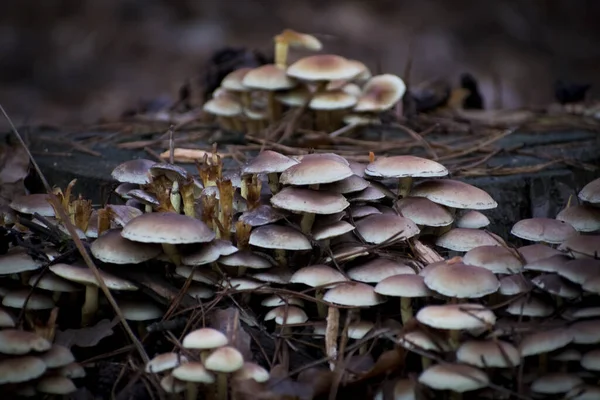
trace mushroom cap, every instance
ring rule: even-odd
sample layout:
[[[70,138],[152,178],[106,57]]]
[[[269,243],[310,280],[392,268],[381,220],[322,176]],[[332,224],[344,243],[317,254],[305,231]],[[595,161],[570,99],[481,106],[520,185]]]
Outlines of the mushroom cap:
[[[313,225],[312,232],[313,236],[315,240],[323,240],[343,235],[354,230],[356,228],[347,221],[341,220],[333,223]]]
[[[114,229],[104,233],[93,242],[90,248],[94,257],[103,262],[117,264],[135,264],[144,262],[156,257],[162,252],[161,247],[150,243],[135,242],[122,237],[120,229]]]
[[[585,353],[582,357],[580,362],[583,367],[587,370],[592,371],[600,371],[600,349],[595,349]]]
[[[273,206],[282,209],[294,212],[318,214],[335,214],[347,208],[349,204],[345,197],[341,194],[330,192],[301,188],[291,187],[286,187],[271,197],[270,201]]]
[[[563,266],[572,259],[564,255],[559,253],[550,257],[536,260],[525,265],[524,269],[528,271],[532,271],[549,272],[558,273],[559,270],[563,269]]]
[[[486,373],[473,367],[463,364],[455,364],[445,363],[443,364],[436,364],[426,369],[420,374],[418,379],[420,383],[437,390],[449,390],[460,393],[480,389],[489,385],[489,379]]]
[[[521,315],[529,317],[545,317],[550,316],[554,312],[554,308],[550,305],[543,301],[539,297],[533,296],[521,297],[510,303],[506,310],[507,313],[512,315],[519,316]]]
[[[519,349],[522,357],[530,356],[553,351],[564,347],[573,341],[573,330],[565,328],[555,328],[557,329],[546,330],[530,334],[524,337],[519,346]]]
[[[358,282],[350,282],[341,284],[327,291],[323,297],[323,300],[336,304],[358,307],[363,307],[376,305],[385,301],[384,298],[375,292],[373,286]]]
[[[409,266],[401,262],[385,258],[378,257],[363,264],[353,267],[347,271],[348,276],[355,281],[370,283],[378,282],[391,276],[405,274],[415,275],[415,271]]]
[[[490,232],[483,231],[483,230],[463,228],[454,228],[440,236],[436,241],[436,245],[444,248],[456,251],[463,251],[467,252],[475,248],[483,246],[501,246],[505,243],[500,237]]]
[[[500,285],[499,281],[493,273],[487,269],[462,263],[458,263],[448,264],[446,263],[435,268],[425,277],[424,282],[428,288],[449,297],[464,298],[479,298],[497,291]]]
[[[382,157],[367,165],[365,172],[366,176],[381,178],[423,177],[440,177],[448,175],[448,170],[442,165],[434,161],[419,157],[408,155],[398,155],[400,156]]]
[[[502,246],[488,246],[482,246],[469,250],[463,257],[463,261],[465,264],[472,265],[484,268],[496,274],[513,274],[523,270],[523,264],[520,259],[516,256],[514,252],[509,249]]]
[[[399,344],[408,349],[421,349],[436,352],[447,352],[452,350],[452,348],[446,339],[430,331],[426,331],[419,329],[414,330],[401,334],[398,340]]]
[[[47,369],[46,365],[40,358],[32,356],[22,356],[24,357],[12,358],[7,358],[0,360],[0,384],[20,383],[32,380],[42,376]]]
[[[204,363],[206,369],[217,372],[228,373],[234,372],[242,368],[244,362],[242,354],[238,350],[233,347],[227,346],[223,346],[213,351],[206,359]]]
[[[431,305],[423,308],[417,313],[416,317],[418,321],[428,326],[439,329],[448,329],[452,330],[467,329],[475,329],[484,328],[489,324],[495,324],[496,318],[493,312],[482,305],[473,303],[463,303],[459,304]]]
[[[297,61],[288,67],[287,74],[292,77],[303,80],[310,81],[336,80],[341,79],[351,79],[360,74],[364,70],[360,66],[350,61],[343,57],[335,55],[326,55],[316,55],[305,57]]]
[[[16,324],[15,325],[15,321],[11,315],[6,311],[2,309],[0,309],[0,328],[14,328]]]
[[[210,384],[214,383],[216,379],[215,378],[214,374],[208,371],[201,362],[188,362],[182,364],[175,368],[172,372],[173,377],[182,381],[188,382],[192,382]]]
[[[67,280],[87,285],[100,286],[91,269],[84,267],[80,267],[62,263],[58,263],[50,266],[50,270],[57,275]],[[130,281],[120,278],[101,270],[98,270],[107,287],[112,290],[116,290],[131,291],[138,290],[138,287]]]
[[[554,394],[565,393],[582,384],[583,380],[578,376],[570,373],[560,372],[555,373],[548,373],[534,380],[531,384],[531,391],[535,393],[550,394]]]
[[[261,174],[280,173],[294,165],[298,164],[298,161],[294,160],[294,159],[277,152],[270,150],[264,150],[251,160],[242,168],[241,173],[242,175],[255,174]]]
[[[154,303],[147,301],[136,301],[129,300],[125,301],[120,301],[119,306],[126,320],[135,321],[147,321],[161,318],[164,314],[163,310]]]
[[[290,47],[299,48],[303,48],[309,50],[315,51],[319,51],[323,48],[322,44],[315,36],[308,34],[298,32],[291,29],[284,29],[280,34],[275,37],[275,42],[282,42],[286,43]]]
[[[577,235],[577,231],[570,225],[565,222],[549,218],[530,218],[528,219],[524,219],[516,223],[511,230],[511,234],[520,238],[536,242],[545,242],[555,244],[559,244],[564,242],[572,236]]]
[[[378,282],[374,289],[376,293],[383,295],[397,297],[405,297],[409,298],[414,297],[424,297],[429,296],[431,292],[424,283],[424,278],[419,275],[402,274],[400,275],[394,275],[386,278]]]
[[[349,280],[342,273],[335,269],[326,265],[318,264],[301,268],[292,275],[290,279],[290,283],[299,283],[307,285],[311,287],[323,286],[333,283],[341,282]]]
[[[356,222],[356,229],[367,243],[379,244],[391,239],[405,240],[418,234],[420,231],[414,222],[407,218],[396,215],[375,214],[366,217]]]
[[[578,297],[581,293],[579,287],[563,279],[559,276],[555,274],[540,274],[532,279],[531,281],[535,286],[552,294],[560,297],[572,299]]]
[[[2,305],[7,307],[23,309],[25,306],[27,310],[40,310],[51,309],[55,307],[55,304],[52,298],[44,293],[36,292],[30,294],[30,289],[19,289],[8,292],[2,299]]]
[[[288,283],[292,275],[292,271],[286,268],[277,267],[279,268],[270,268],[272,269],[258,271],[251,274],[252,278],[259,281],[264,282],[274,283],[283,285]]]
[[[490,221],[487,216],[480,212],[475,210],[469,210],[464,213],[456,220],[455,225],[458,228],[463,228],[478,229],[483,228],[489,225]]]
[[[181,266],[176,267],[175,274],[184,278],[188,278],[192,276],[191,280],[198,282],[209,285],[215,285],[219,279],[217,274],[210,269],[204,269],[181,265]]]
[[[246,74],[253,69],[249,67],[244,67],[235,70],[226,75],[221,82],[220,86],[224,89],[236,92],[242,92],[249,91],[247,87],[243,85],[243,80]]]
[[[296,229],[287,226],[273,225],[263,225],[252,230],[250,235],[249,244],[257,247],[271,249],[296,250],[308,250],[312,249],[311,243],[306,237],[306,236]]]
[[[570,225],[579,232],[592,232],[600,230],[600,209],[589,205],[584,204],[582,205],[573,205],[564,209],[557,214],[556,219],[564,222]]]
[[[521,256],[524,258],[526,265],[530,263],[556,255],[561,254],[561,251],[547,245],[538,243],[533,244],[520,247],[517,249]],[[576,236],[574,238],[585,237],[583,236]]]
[[[276,307],[288,304],[291,305],[296,305],[301,307],[304,306],[304,301],[296,297],[285,296],[277,295],[271,295],[261,301],[261,305],[267,307]]]
[[[55,368],[62,367],[71,363],[75,362],[75,358],[71,351],[66,347],[57,344],[53,344],[49,350],[39,356],[40,359],[45,363],[48,368]]]
[[[191,266],[196,266],[208,264],[218,260],[221,255],[219,248],[212,242],[199,244],[190,252],[183,255],[182,256],[181,260],[183,264]]]
[[[575,258],[596,258],[600,253],[600,235],[574,235],[562,243],[558,248],[558,250],[566,252]]]
[[[581,285],[596,276],[600,275],[600,260],[578,259],[567,262],[559,269],[555,272],[560,276],[570,281]]]
[[[228,338],[221,332],[212,328],[200,328],[189,333],[183,338],[182,347],[190,349],[212,349],[228,345]]]
[[[365,85],[361,95],[353,111],[362,112],[379,112],[389,110],[402,99],[406,91],[406,85],[400,77],[392,74],[384,74],[373,76]]]
[[[600,398],[600,386],[589,385],[587,384],[583,384],[576,387],[567,393],[564,397],[573,400],[595,400]]]
[[[253,89],[272,91],[291,89],[297,85],[296,81],[290,78],[284,69],[272,64],[266,64],[253,69],[246,73],[242,81],[243,86]]]
[[[240,369],[234,373],[233,378],[235,380],[239,380],[252,379],[259,383],[267,382],[270,376],[269,372],[265,369],[257,364],[250,362],[244,362],[244,364],[241,369]]]
[[[340,110],[349,108],[355,105],[357,101],[356,97],[342,90],[332,90],[314,93],[309,103],[309,108],[315,110]]]
[[[600,319],[593,319],[591,320],[587,320],[575,322],[570,328],[570,332],[573,337],[573,342],[576,344],[595,344],[600,342]]]
[[[415,185],[411,191],[411,196],[420,197],[425,197],[434,202],[440,204],[454,208],[479,210],[492,209],[497,207],[497,202],[486,192],[472,185],[460,181],[448,179],[442,179],[438,180],[426,180]]]
[[[497,340],[470,340],[463,343],[457,350],[456,355],[457,361],[483,368],[497,367],[502,368],[510,368],[519,365],[521,361],[518,349],[508,342]]]
[[[150,168],[157,162],[146,159],[135,159],[133,160],[127,161],[115,167],[111,173],[112,178],[122,183],[140,184],[141,185],[150,183],[151,179],[149,173]]]
[[[50,350],[52,344],[46,339],[32,332],[15,329],[4,329],[0,331],[0,354],[17,355],[23,355],[33,351],[42,352]],[[2,375],[0,375],[1,380]]]
[[[23,272],[35,270],[39,269],[42,265],[41,261],[33,259],[28,253],[26,249],[19,247],[11,247],[6,254],[0,255],[0,275],[6,275],[17,274]]]
[[[145,372],[150,373],[157,373],[161,372],[175,368],[181,364],[187,362],[187,358],[181,354],[170,352],[166,353],[162,353],[158,355],[153,358],[146,364],[145,368]]]
[[[37,213],[44,217],[51,217],[55,216],[55,212],[49,201],[51,197],[47,194],[30,194],[28,195],[22,195],[14,197],[10,204],[11,209],[24,214],[32,214]]]
[[[277,325],[298,324],[305,323],[308,319],[308,317],[302,308],[296,306],[290,305],[282,305],[284,306],[279,306],[272,309],[265,315],[264,319],[268,321],[274,319]]]
[[[241,250],[237,252],[228,256],[221,257],[218,261],[219,263],[227,266],[248,268],[255,269],[263,269],[270,268],[273,266],[270,261],[266,258],[247,250]]]
[[[579,193],[578,196],[581,200],[594,204],[600,203],[600,177],[586,184],[583,188]]]
[[[321,186],[319,189],[336,193],[346,194],[351,193],[358,192],[367,188],[371,184],[366,179],[354,174],[342,180]]]
[[[454,220],[453,214],[443,206],[433,202],[426,198],[422,197],[405,197],[397,201],[396,204],[401,214],[419,225],[429,226],[433,227],[446,226],[452,223]]]
[[[172,374],[166,374],[160,381],[160,385],[163,390],[167,393],[173,394],[178,393],[184,392],[187,386],[184,382],[177,379],[172,376]]]
[[[220,96],[207,101],[203,106],[204,111],[214,115],[226,117],[233,117],[242,114],[243,110],[242,104],[235,98],[231,96]]]
[[[253,227],[274,223],[282,219],[286,216],[286,211],[278,209],[266,204],[260,204],[257,208],[243,212],[239,217],[238,220]]]
[[[526,291],[530,290],[530,286],[529,281],[524,278],[521,274],[515,274],[506,276],[500,279],[500,284],[499,293],[503,295],[510,296],[526,292]]]
[[[124,238],[134,241],[148,243],[166,243],[171,244],[202,243],[209,242],[215,239],[215,233],[202,221],[184,215],[168,212],[154,212],[152,213],[147,213],[133,219],[125,225],[121,233]]]
[[[290,167],[283,172],[280,177],[280,183],[288,185],[307,185],[331,183],[347,178],[354,174],[348,165],[333,159],[321,157],[317,158],[304,159],[299,163]]]

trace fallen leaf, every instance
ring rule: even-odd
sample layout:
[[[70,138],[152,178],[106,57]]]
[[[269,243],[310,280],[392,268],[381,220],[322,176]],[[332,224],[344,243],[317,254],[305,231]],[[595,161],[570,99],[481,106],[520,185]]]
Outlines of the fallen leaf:
[[[210,326],[224,333],[230,339],[230,344],[240,351],[246,360],[252,360],[251,341],[251,336],[242,328],[238,308],[230,307],[225,309],[217,309],[211,314],[210,321]]]
[[[116,318],[111,321],[107,319],[100,320],[96,325],[90,327],[75,329],[68,329],[64,331],[57,330],[56,334],[55,343],[70,348],[75,346],[80,347],[92,347],[98,344],[103,339],[110,336],[114,333],[112,328],[114,328],[119,322],[118,318]]]
[[[353,382],[356,382],[387,374],[404,366],[405,350],[400,347],[396,347],[395,349],[389,350],[381,354],[371,369],[358,377],[359,378]]]

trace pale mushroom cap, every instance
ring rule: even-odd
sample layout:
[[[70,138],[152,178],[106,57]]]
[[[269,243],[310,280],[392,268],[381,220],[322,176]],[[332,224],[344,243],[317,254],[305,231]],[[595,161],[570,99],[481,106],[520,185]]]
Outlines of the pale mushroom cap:
[[[171,373],[173,377],[182,381],[189,382],[195,382],[200,383],[211,384],[215,382],[215,376],[205,368],[203,364],[199,362],[187,362],[175,368]]]
[[[270,261],[266,258],[247,250],[242,250],[228,256],[221,257],[218,261],[219,263],[227,266],[238,267],[242,267],[254,269],[263,269],[270,268],[273,266]]]
[[[600,342],[600,319],[595,319],[591,320],[580,321],[575,323],[570,327],[571,334],[573,335],[573,342],[577,344],[595,344]]]
[[[191,297],[197,300],[208,299],[213,297],[215,293],[213,289],[204,285],[200,284],[192,283],[187,290],[187,294]]]
[[[142,159],[135,159],[123,163],[117,166],[111,173],[112,178],[122,183],[145,184],[150,183],[149,169],[157,162],[152,160]]]
[[[355,77],[361,73],[364,69],[359,66],[342,57],[335,55],[315,55],[300,59],[288,67],[287,74],[292,77],[309,81],[333,80],[344,79],[350,79]]]
[[[321,186],[320,189],[337,193],[345,194],[357,192],[366,189],[370,184],[366,179],[354,174],[342,180]]]
[[[252,230],[248,244],[262,248],[290,250],[308,250],[312,249],[310,242],[302,232],[290,227],[277,225],[263,225]]]
[[[405,240],[418,234],[420,231],[414,222],[407,218],[399,216],[380,214],[375,214],[364,218],[356,222],[356,229],[367,243],[379,244],[393,238],[399,240]]]
[[[5,329],[0,331],[0,354],[21,355],[34,351],[40,352],[47,351],[51,348],[51,343],[44,338],[32,332],[15,329]]]
[[[2,309],[0,309],[0,328],[14,328],[15,326],[15,322],[12,316],[6,311]]]
[[[403,274],[401,275],[396,275],[388,277],[380,281],[375,287],[375,292],[383,295],[397,297],[425,297],[431,294],[430,291],[424,283],[424,278],[419,275],[413,275]]]
[[[566,394],[566,398],[573,400],[597,400],[600,396],[600,386],[597,386],[584,384],[578,386],[570,391]]]
[[[271,268],[273,269],[257,271],[251,274],[252,278],[262,282],[266,282],[280,284],[288,284],[292,275],[292,271],[286,268]]]
[[[203,110],[211,114],[219,116],[229,117],[233,117],[239,115],[243,112],[242,104],[236,99],[229,96],[220,96],[207,101],[203,106]]]
[[[249,89],[242,83],[245,76],[253,68],[245,67],[233,71],[226,75],[220,83],[221,87],[227,90],[242,92]]]
[[[600,371],[600,349],[594,349],[583,354],[581,360],[581,364],[586,370],[593,371]]]
[[[196,349],[211,349],[228,345],[228,338],[221,332],[212,328],[201,328],[188,333],[184,338],[182,344],[183,348]]]
[[[470,366],[462,364],[448,364],[444,363],[431,366],[421,373],[418,379],[420,383],[437,390],[449,390],[460,393],[479,389],[487,386],[489,382],[489,378],[485,372]]]
[[[91,269],[85,267],[81,267],[60,263],[59,263],[54,265],[50,266],[50,270],[57,275],[67,280],[88,285],[100,286]],[[129,281],[115,276],[99,269],[99,272],[107,287],[112,290],[117,290],[132,291],[138,289],[136,285]]]
[[[558,373],[552,373],[546,374],[534,380],[531,384],[531,388],[532,392],[546,394],[558,394],[567,392],[583,383],[583,380],[579,377],[573,374],[560,372]]]
[[[384,298],[375,292],[373,287],[364,283],[352,282],[338,285],[334,288],[328,290],[324,295],[323,300],[336,304],[359,307],[376,305],[383,302]]]
[[[545,242],[554,244],[558,244],[562,243],[577,233],[577,231],[570,225],[562,221],[549,218],[530,218],[519,221],[512,227],[511,232],[513,235],[523,239],[538,242]]]
[[[467,364],[473,365],[482,368],[496,367],[503,368],[508,368],[520,365],[520,354],[517,348],[510,343],[498,340],[488,340],[482,341],[470,340],[462,344],[458,349],[456,353],[457,361]]]
[[[523,270],[523,265],[521,261],[514,252],[509,249],[502,246],[491,246],[482,246],[469,250],[463,257],[463,262],[466,264],[472,265],[484,268],[496,274],[513,274]]]
[[[221,255],[218,245],[215,245],[213,241],[208,243],[205,243],[196,245],[193,251],[189,253],[182,255],[181,260],[183,264],[192,266],[196,266],[208,264],[218,260]]]
[[[477,247],[484,246],[501,246],[505,243],[500,237],[492,233],[476,229],[460,228],[454,228],[439,237],[436,241],[436,245],[450,250],[467,252]]]
[[[347,195],[347,199],[351,202],[374,202],[386,198],[386,193],[379,188],[380,187],[375,186],[375,182],[371,182],[370,186],[362,190],[357,192],[353,192]]]
[[[343,235],[344,234],[352,231],[356,228],[353,225],[346,221],[341,220],[341,221],[334,222],[329,224],[320,224],[312,227],[312,234],[315,240],[323,240]]]
[[[277,152],[270,150],[264,150],[246,164],[241,171],[242,175],[253,174],[260,174],[279,173],[284,171],[294,165],[298,164],[298,161],[294,160],[294,159]]]
[[[398,342],[399,344],[408,349],[414,349],[416,348],[436,352],[447,352],[453,349],[444,338],[433,335],[430,333],[419,329],[406,332],[399,337]]]
[[[554,312],[554,308],[536,296],[525,296],[512,301],[505,311],[509,314],[519,316],[521,315],[529,317],[546,317],[550,315]]]
[[[126,320],[135,321],[146,321],[161,318],[164,314],[163,310],[155,304],[148,301],[135,301],[130,300],[126,301],[120,301],[119,306]]]
[[[456,263],[441,265],[434,269],[425,277],[424,282],[428,288],[449,297],[464,298],[479,298],[497,291],[500,285],[499,281],[493,273],[487,269],[462,263]]]
[[[419,311],[416,316],[417,320],[425,325],[440,329],[448,329],[452,330],[465,329],[475,329],[484,328],[489,324],[495,324],[496,318],[492,311],[479,304],[474,304],[464,303],[462,304],[451,304],[426,306]]]
[[[73,362],[65,365],[58,369],[57,373],[62,376],[73,379],[82,378],[86,376],[85,370],[79,363]]]
[[[46,352],[38,356],[45,363],[48,368],[55,368],[62,367],[71,363],[75,362],[75,358],[70,350],[66,347],[57,344],[53,344],[50,349]]]
[[[242,368],[244,362],[242,354],[236,349],[229,346],[224,346],[213,351],[206,359],[204,363],[206,369],[217,372],[229,373],[234,372]]]
[[[342,90],[333,90],[315,93],[309,103],[309,108],[315,110],[338,110],[350,108],[355,105],[357,101],[356,97]]]
[[[26,249],[19,247],[11,247],[6,254],[0,255],[0,275],[8,275],[15,274],[27,271],[38,270],[43,264],[38,260],[33,259],[27,252]]]
[[[46,372],[47,366],[40,358],[32,356],[22,356],[24,357],[12,358],[8,358],[0,360],[0,384],[18,383],[36,379]]]
[[[367,205],[352,205],[349,210],[351,215],[353,219],[357,219],[376,214],[383,214],[380,210],[373,206]]]
[[[559,250],[544,244],[537,243],[520,247],[517,249],[527,264],[556,255],[561,254]],[[583,237],[585,236],[577,236],[577,238]]]
[[[320,265],[315,265],[304,267],[296,271],[292,276],[289,283],[299,283],[307,285],[311,287],[322,286],[337,282],[342,282],[348,280],[342,273],[335,269],[326,265],[318,264]]]
[[[364,112],[375,112],[389,110],[402,99],[406,91],[406,85],[400,77],[390,74],[385,74],[372,77],[365,85],[362,93],[357,104],[353,111]]]
[[[587,205],[573,205],[564,209],[557,214],[556,219],[569,224],[576,230],[580,232],[592,232],[600,230],[600,209]]]
[[[600,275],[597,276],[592,278],[586,281],[582,286],[582,287],[585,291],[590,292],[597,294],[600,294]]]
[[[280,177],[280,183],[290,185],[307,185],[331,183],[347,178],[354,174],[348,165],[329,158],[313,158],[303,160],[299,163],[285,170]]]
[[[582,357],[582,355],[580,351],[576,349],[570,348],[572,349],[567,349],[555,355],[550,359],[563,362],[574,361],[580,361]]]
[[[420,225],[436,227],[450,225],[454,220],[453,215],[445,207],[433,202],[426,198],[422,197],[404,197],[406,198],[399,199],[396,204],[402,215],[403,216],[410,219],[417,224]]]
[[[395,275],[408,274],[415,275],[415,271],[409,266],[400,262],[397,262],[390,259],[379,257],[358,266],[350,268],[347,272],[348,276],[353,280],[361,282],[371,283],[378,282],[382,280]]]
[[[487,216],[480,212],[475,210],[469,210],[460,216],[455,222],[455,226],[459,228],[463,228],[478,229],[483,228],[489,225],[490,221]]]
[[[579,287],[563,279],[559,276],[555,274],[540,274],[532,279],[531,282],[538,288],[560,297],[572,299],[578,297],[581,293]]]
[[[581,200],[594,204],[600,203],[600,177],[588,183],[579,193],[578,196]]]
[[[243,278],[231,278],[231,279],[220,282],[220,286],[229,287],[233,288],[237,290],[250,290],[265,286],[266,284],[262,282],[253,279]]]
[[[539,259],[531,262],[525,265],[524,269],[529,271],[552,272],[558,273],[559,270],[563,269],[564,265],[572,259],[562,254],[557,254],[547,258]]]
[[[168,393],[182,393],[187,388],[186,383],[175,378],[171,374],[167,374],[160,381],[160,385],[163,390]]]
[[[575,259],[567,262],[559,269],[555,272],[560,276],[570,281],[581,285],[596,276],[600,275],[600,260],[582,259]]]
[[[150,373],[157,373],[161,372],[175,368],[181,364],[187,362],[187,358],[184,356],[177,353],[170,352],[160,354],[151,359],[145,366],[145,372]]]
[[[248,210],[241,214],[238,220],[253,227],[274,223],[282,219],[286,216],[286,212],[283,210],[277,209],[269,205],[261,204],[256,208],[252,210]]]
[[[434,161],[419,157],[408,155],[398,155],[400,156],[382,157],[367,165],[364,173],[368,176],[382,178],[420,177],[440,177],[448,175],[448,170],[442,165]]]
[[[558,328],[558,329],[547,330],[538,332],[525,336],[519,345],[519,349],[522,357],[530,356],[553,351],[564,347],[573,341],[573,329]]]
[[[297,324],[301,324],[307,321],[308,317],[302,308],[296,306],[290,305],[285,305],[283,306],[279,306],[272,309],[265,315],[264,319],[268,321],[269,320],[275,320],[276,324],[280,325]]]
[[[320,51],[323,47],[321,42],[314,36],[309,34],[303,33],[298,32],[291,29],[284,29],[280,34],[275,37],[275,41],[282,41],[286,43],[290,47],[296,47],[314,51]]]
[[[232,379],[242,380],[247,379],[252,379],[260,383],[267,382],[270,376],[269,372],[258,364],[251,362],[244,362],[242,368],[235,372]]]
[[[342,194],[330,192],[308,189],[292,187],[286,187],[270,198],[272,206],[294,212],[318,214],[334,214],[344,210],[350,205]]]
[[[275,295],[271,295],[261,301],[261,305],[267,307],[276,307],[288,304],[291,305],[296,305],[301,307],[304,306],[304,302],[300,299],[296,297],[283,296]]]
[[[14,197],[10,204],[11,209],[24,214],[32,214],[37,213],[44,217],[51,217],[55,216],[55,212],[50,203],[50,196],[47,194],[31,194],[27,195],[22,195]]]
[[[530,289],[529,281],[524,278],[521,274],[516,274],[512,275],[506,276],[500,279],[500,284],[499,293],[503,295],[514,295],[526,292]]]
[[[54,308],[55,304],[52,298],[44,293],[38,292],[34,292],[30,295],[30,289],[16,289],[18,290],[11,291],[6,294],[2,300],[2,305],[7,307],[23,309],[25,306],[27,310],[42,310]]]
[[[215,234],[206,224],[199,220],[180,214],[164,212],[145,213],[139,217],[133,219],[125,225],[121,233],[124,238],[134,241],[148,243],[168,243],[173,244],[200,243],[209,242],[215,239]]]
[[[496,208],[498,203],[486,192],[474,186],[460,181],[448,179],[442,179],[438,180],[426,180],[414,186],[411,191],[411,196],[420,197],[425,197],[436,203],[455,208],[481,210]]]
[[[144,262],[158,256],[162,251],[161,247],[150,243],[135,242],[124,238],[121,234],[121,230],[117,229],[105,232],[92,243],[90,249],[95,258],[105,263],[122,264],[135,264]]]
[[[594,258],[600,255],[600,235],[574,235],[561,244],[558,249],[566,252],[576,258]]]
[[[290,78],[284,69],[272,64],[267,64],[253,69],[245,74],[242,83],[245,87],[262,90],[272,91],[290,89],[297,85],[296,81]]]

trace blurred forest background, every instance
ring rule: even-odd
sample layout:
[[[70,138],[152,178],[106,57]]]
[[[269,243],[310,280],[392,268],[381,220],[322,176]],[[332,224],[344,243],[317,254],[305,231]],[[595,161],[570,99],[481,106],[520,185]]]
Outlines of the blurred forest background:
[[[223,46],[242,46],[272,54],[272,36],[287,27],[317,35],[325,44],[327,51],[362,60],[374,71],[380,70],[402,75],[410,52],[413,62],[410,79],[412,84],[434,78],[446,78],[456,82],[461,72],[470,72],[479,79],[482,92],[491,107],[515,107],[547,104],[553,100],[552,84],[558,78],[594,85],[590,94],[600,93],[600,0],[586,0],[293,0],[21,0],[4,2],[0,16],[0,100],[18,124],[43,122],[57,124],[90,123],[102,119],[113,119],[143,101],[166,96],[176,98],[179,87],[187,80],[201,76],[210,55]]]

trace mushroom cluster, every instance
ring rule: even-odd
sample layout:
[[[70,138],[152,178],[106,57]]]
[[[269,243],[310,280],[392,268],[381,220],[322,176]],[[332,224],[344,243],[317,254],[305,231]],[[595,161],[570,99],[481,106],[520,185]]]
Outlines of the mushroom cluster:
[[[384,74],[373,76],[367,67],[360,61],[347,59],[339,55],[327,54],[311,55],[300,59],[288,65],[288,47],[302,48],[309,51],[320,51],[324,47],[316,37],[287,29],[275,37],[275,63],[253,68],[243,68],[233,71],[224,78],[221,84],[204,105],[204,111],[216,117],[219,123],[224,128],[254,134],[264,129],[270,124],[281,120],[284,110],[309,110],[312,117],[308,123],[317,130],[326,131],[335,130],[343,124],[352,126],[379,123],[378,114],[394,108],[402,98],[406,90],[406,86],[400,77],[392,74]]]
[[[418,356],[401,370],[391,371],[395,392],[407,396],[439,396],[442,391],[456,397],[482,398],[501,388],[500,395],[565,396],[575,399],[596,398],[600,331],[600,262],[597,255],[600,250],[600,178],[579,191],[580,204],[570,204],[554,218],[529,218],[514,223],[512,236],[531,243],[518,248],[486,229],[491,221],[481,212],[498,206],[494,199],[478,187],[447,177],[447,168],[436,162],[415,156],[373,157],[369,164],[354,163],[332,152],[292,157],[266,149],[236,171],[224,171],[218,157],[206,157],[197,177],[174,165],[136,160],[119,165],[112,174],[121,184],[116,191],[128,203],[91,211],[98,216],[84,233],[105,284],[114,294],[125,318],[138,324],[140,338],[147,334],[145,322],[163,317],[165,308],[138,293],[140,284],[128,271],[142,271],[143,276],[160,276],[200,305],[207,301],[229,299],[237,306],[254,311],[255,321],[277,337],[274,362],[288,372],[294,341],[311,342],[335,370],[348,348],[356,347],[356,357],[368,357],[383,326],[389,341],[377,342],[384,349],[401,347]],[[181,348],[158,355],[146,366],[148,374],[159,374],[162,388],[169,393],[184,393],[188,399],[215,392],[220,400],[230,397],[233,381],[250,378],[265,391],[270,374],[242,354],[222,331],[194,326],[182,333]],[[79,261],[54,262],[51,245],[47,250],[47,263],[34,258],[21,248],[13,245],[0,259],[0,275],[18,277],[1,293],[3,308],[24,308],[27,284],[36,285],[24,314],[52,309],[67,295],[72,304],[82,304],[82,324],[94,322],[101,297],[93,273]],[[21,219],[31,210],[40,195],[29,195],[30,206],[12,204]],[[34,274],[50,261],[49,272],[39,276]],[[14,223],[15,215],[4,219],[6,227]]]

